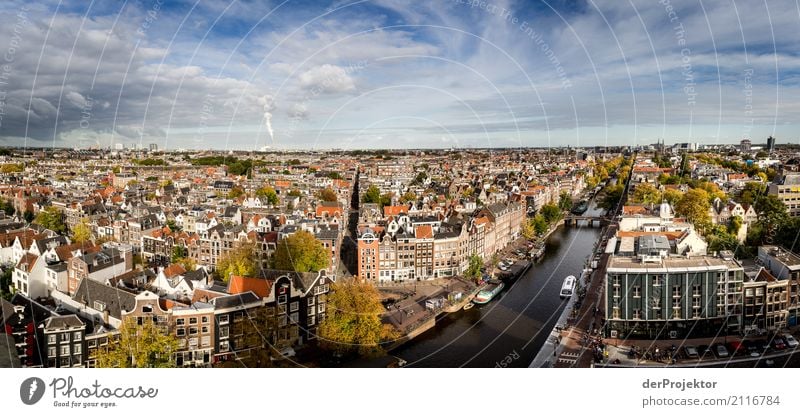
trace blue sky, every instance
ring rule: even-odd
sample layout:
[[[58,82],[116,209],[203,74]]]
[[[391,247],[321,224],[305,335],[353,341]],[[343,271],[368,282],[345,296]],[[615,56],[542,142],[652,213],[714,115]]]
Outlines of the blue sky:
[[[552,146],[612,145],[654,142],[661,138],[668,142],[734,143],[745,137],[759,143],[772,134],[781,142],[797,143],[800,111],[800,44],[796,33],[800,23],[800,7],[796,1],[688,0],[496,1],[450,0],[422,2],[391,0],[359,1],[243,1],[220,0],[38,1],[9,0],[0,5],[0,145],[89,147],[157,143],[161,148],[226,149],[258,149],[265,146],[284,149]]]

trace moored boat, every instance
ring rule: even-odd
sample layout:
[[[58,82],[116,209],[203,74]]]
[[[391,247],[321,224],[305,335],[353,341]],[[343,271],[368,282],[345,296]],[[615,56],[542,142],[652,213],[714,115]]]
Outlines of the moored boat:
[[[473,300],[473,304],[485,304],[489,302],[503,289],[505,285],[503,282],[496,280],[492,280],[488,282],[485,288],[476,295]]]
[[[574,293],[576,285],[576,277],[572,275],[566,277],[562,285],[560,293],[560,298],[570,298]]]

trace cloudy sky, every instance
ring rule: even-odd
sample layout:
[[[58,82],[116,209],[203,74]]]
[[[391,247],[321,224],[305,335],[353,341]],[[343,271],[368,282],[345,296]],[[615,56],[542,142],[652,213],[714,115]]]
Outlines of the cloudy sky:
[[[745,137],[759,143],[772,134],[781,142],[798,142],[800,113],[800,4],[795,0],[590,0],[586,1],[432,0],[297,1],[237,0],[41,0],[5,0],[0,3],[0,145],[75,147],[157,144],[161,148],[223,149],[296,148],[319,149],[617,145],[653,142],[661,138],[668,142],[734,143]]]

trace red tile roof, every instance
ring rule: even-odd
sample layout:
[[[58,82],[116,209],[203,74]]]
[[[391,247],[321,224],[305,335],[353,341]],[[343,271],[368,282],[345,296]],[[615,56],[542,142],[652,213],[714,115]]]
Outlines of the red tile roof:
[[[272,282],[265,279],[237,276],[233,275],[231,278],[228,285],[228,292],[231,294],[238,294],[252,291],[261,298],[265,298],[269,296],[272,286]]]

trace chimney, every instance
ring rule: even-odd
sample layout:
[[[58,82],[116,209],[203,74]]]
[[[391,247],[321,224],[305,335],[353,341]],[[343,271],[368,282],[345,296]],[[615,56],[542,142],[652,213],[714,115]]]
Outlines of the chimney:
[[[107,309],[103,310],[103,320],[104,324],[108,324],[109,320],[109,314]]]

